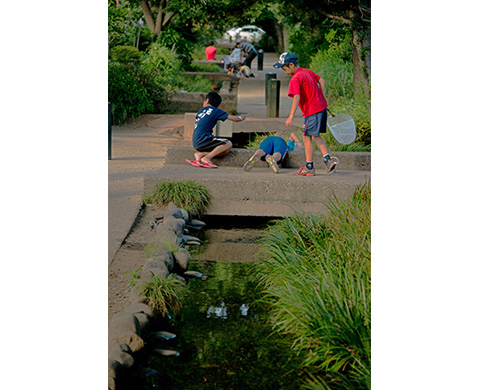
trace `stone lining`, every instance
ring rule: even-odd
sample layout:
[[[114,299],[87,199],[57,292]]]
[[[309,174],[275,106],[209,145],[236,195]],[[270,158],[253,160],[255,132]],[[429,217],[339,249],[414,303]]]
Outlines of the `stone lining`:
[[[137,290],[133,290],[129,300],[131,304],[125,310],[114,315],[110,320],[108,326],[108,390],[118,390],[125,381],[128,371],[134,364],[135,354],[145,347],[145,340],[149,337],[167,340],[176,336],[164,331],[151,333],[151,323],[155,316],[154,312],[146,303],[146,297],[141,295]],[[152,279],[155,275],[166,277],[173,273],[178,274],[178,277],[184,280],[182,276],[188,276],[189,258],[188,250],[182,248],[173,255],[164,245],[159,245],[151,253],[141,271],[137,285]],[[199,229],[205,226],[203,222],[191,219],[187,211],[179,208],[171,202],[164,213],[162,220],[155,228],[155,242],[161,242],[173,237],[180,246],[187,244],[199,244],[199,240],[195,237],[184,235],[186,227]],[[157,350],[159,354],[166,356],[175,356],[179,354],[175,351]],[[198,277],[193,272],[192,277]]]

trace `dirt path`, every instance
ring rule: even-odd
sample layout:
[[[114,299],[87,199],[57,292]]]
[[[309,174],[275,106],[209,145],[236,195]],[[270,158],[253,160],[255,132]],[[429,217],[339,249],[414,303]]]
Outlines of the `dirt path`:
[[[129,273],[142,267],[146,259],[144,252],[144,247],[153,241],[153,235],[149,226],[149,222],[163,213],[161,209],[155,208],[149,208],[142,210],[140,216],[133,226],[132,230],[122,246],[120,241],[127,235],[133,222],[132,217],[140,207],[142,202],[143,186],[143,179],[149,172],[162,168],[165,160],[165,153],[168,146],[190,146],[190,142],[183,140],[183,114],[181,115],[144,115],[124,125],[113,127],[112,148],[112,158],[109,162],[109,255],[108,278],[108,318],[126,307],[130,293],[128,283],[131,277]]]
[[[147,258],[144,251],[145,247],[154,241],[153,231],[150,227],[150,222],[163,214],[164,208],[150,206],[143,209],[140,215],[127,238],[114,257],[114,259],[109,266],[109,271],[108,302],[109,306],[108,311],[108,318],[121,311],[128,305],[128,301],[131,291],[129,285],[131,278],[131,272],[142,268]]]

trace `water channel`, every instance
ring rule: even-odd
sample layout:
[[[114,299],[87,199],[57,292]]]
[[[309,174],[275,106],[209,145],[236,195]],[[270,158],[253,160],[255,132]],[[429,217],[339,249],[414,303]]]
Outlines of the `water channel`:
[[[180,313],[169,321],[167,330],[164,323],[162,329],[177,334],[174,339],[163,342],[162,348],[168,348],[179,352],[179,356],[160,356],[150,353],[145,364],[157,372],[142,380],[144,389],[165,389],[169,390],[206,389],[224,390],[228,389],[259,390],[299,389],[303,381],[298,370],[299,363],[290,349],[289,342],[273,331],[267,305],[258,301],[261,296],[257,284],[251,271],[257,261],[255,254],[259,248],[259,240],[265,235],[266,219],[237,219],[234,225],[231,220],[225,221],[213,220],[207,221],[207,229],[197,235],[204,243],[191,252],[190,270],[200,272],[203,277],[188,280],[189,294]],[[221,228],[210,228],[221,224]]]

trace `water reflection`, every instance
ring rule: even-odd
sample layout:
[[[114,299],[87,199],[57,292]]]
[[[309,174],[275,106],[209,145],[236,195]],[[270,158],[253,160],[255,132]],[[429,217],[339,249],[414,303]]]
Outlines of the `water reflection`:
[[[241,314],[244,316],[246,316],[248,313],[248,309],[249,309],[248,305],[242,304],[240,307]]]
[[[223,319],[227,319],[227,309],[225,303],[222,301],[219,307],[210,306],[207,311],[207,318],[210,318],[214,317]],[[242,316],[247,316],[248,312],[249,306],[245,304],[242,304],[239,309]]]
[[[240,231],[209,229],[201,239],[206,243],[192,251],[190,270],[201,272],[205,277],[188,280],[189,295],[181,311],[172,321],[168,330],[177,335],[175,339],[166,342],[169,348],[180,352],[180,356],[170,359],[152,355],[145,364],[159,372],[147,378],[144,389],[161,388],[167,390],[193,390],[200,389],[225,390],[229,389],[256,390],[297,390],[301,387],[302,381],[295,355],[290,348],[290,344],[279,335],[272,332],[270,318],[266,305],[260,301],[261,295],[256,281],[251,272],[255,261],[254,255],[259,238],[264,234],[261,230],[249,229],[243,235]],[[246,256],[241,250],[237,250],[239,245],[248,249]],[[215,260],[215,253],[220,253],[222,261]],[[211,248],[217,244],[225,244],[218,246],[213,252]]]
[[[222,300],[220,307],[216,307],[210,306],[207,311],[207,318],[210,318],[214,317],[223,319],[227,319],[227,309],[224,302]]]

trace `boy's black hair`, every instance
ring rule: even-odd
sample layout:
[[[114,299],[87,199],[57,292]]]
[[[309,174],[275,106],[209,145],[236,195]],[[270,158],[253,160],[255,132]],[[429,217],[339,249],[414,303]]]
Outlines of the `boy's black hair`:
[[[211,91],[206,95],[205,100],[207,99],[209,100],[209,104],[213,106],[219,108],[217,107],[221,104],[222,100],[221,96],[217,93],[213,91]]]

